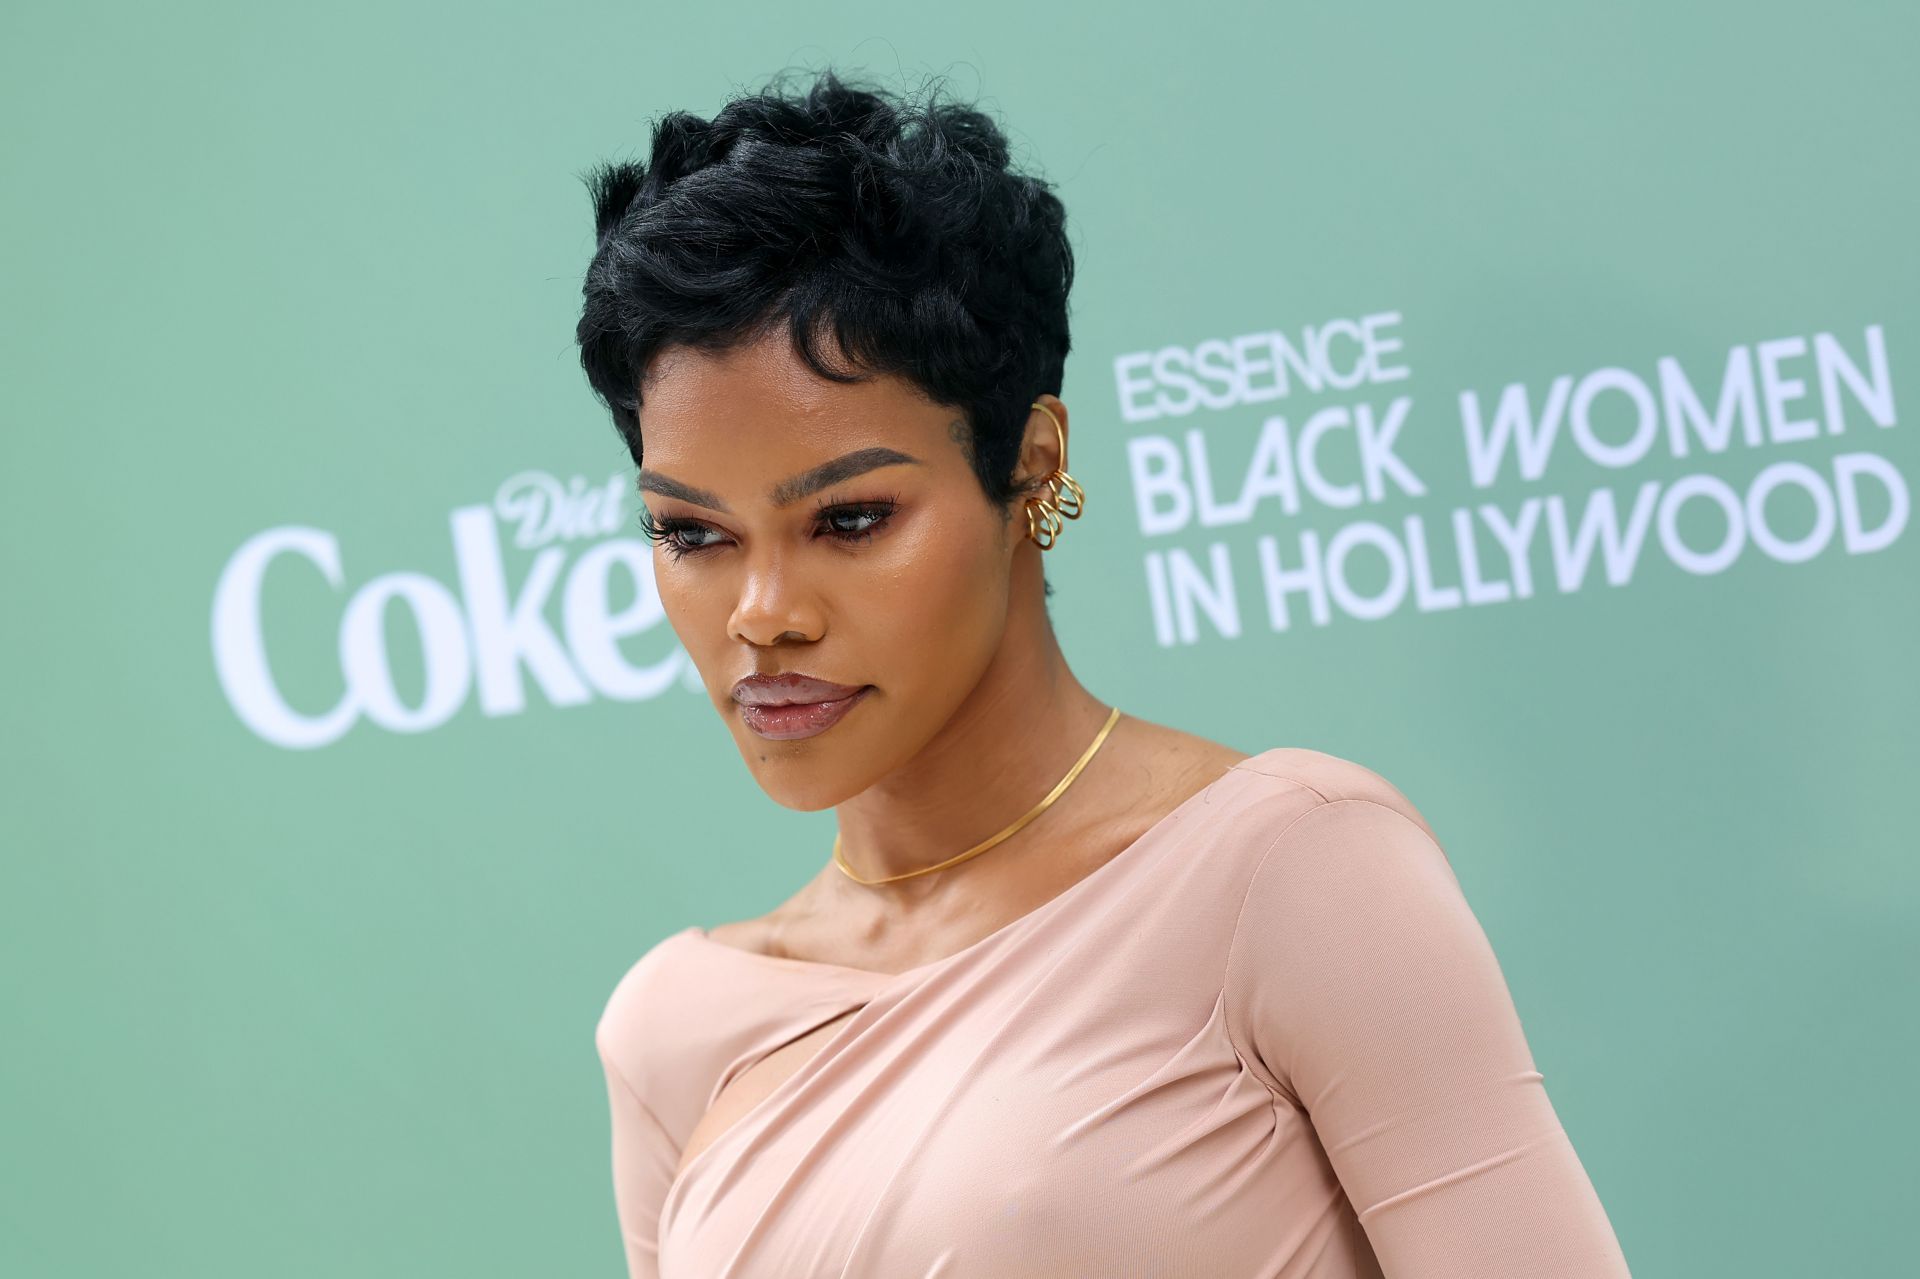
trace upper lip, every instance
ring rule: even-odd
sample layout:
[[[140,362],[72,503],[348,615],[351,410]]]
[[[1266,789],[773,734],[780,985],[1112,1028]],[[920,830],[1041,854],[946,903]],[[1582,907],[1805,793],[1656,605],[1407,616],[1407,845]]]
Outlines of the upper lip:
[[[732,690],[733,699],[742,704],[760,706],[778,706],[816,703],[841,699],[860,691],[865,686],[839,684],[796,673],[785,673],[776,675],[750,675],[737,681]]]

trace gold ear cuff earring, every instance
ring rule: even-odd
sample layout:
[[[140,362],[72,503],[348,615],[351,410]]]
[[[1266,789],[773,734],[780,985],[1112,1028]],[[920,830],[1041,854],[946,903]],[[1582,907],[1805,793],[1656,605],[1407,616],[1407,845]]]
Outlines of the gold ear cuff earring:
[[[1036,400],[1031,407],[1040,409],[1053,421],[1060,440],[1060,463],[1044,482],[1052,497],[1035,496],[1027,499],[1025,505],[1029,536],[1043,551],[1051,548],[1057,541],[1066,520],[1079,518],[1084,509],[1085,497],[1084,488],[1065,471],[1066,447],[1063,422],[1050,407]]]

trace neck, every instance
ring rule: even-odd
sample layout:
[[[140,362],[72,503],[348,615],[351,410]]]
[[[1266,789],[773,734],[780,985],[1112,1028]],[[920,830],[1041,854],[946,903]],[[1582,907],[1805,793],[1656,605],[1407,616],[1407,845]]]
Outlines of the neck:
[[[1110,710],[1083,687],[1069,669],[1051,625],[1036,581],[1030,591],[1016,590],[1014,598],[1034,601],[1010,613],[1005,638],[986,673],[939,734],[919,753],[866,790],[836,807],[843,856],[865,879],[904,874],[940,863],[998,833],[1037,805],[1080,758],[1107,718]],[[1101,762],[1098,756],[1042,817],[966,865],[969,869],[1050,836],[1059,827],[1047,818],[1078,807],[1077,794]],[[860,894],[884,893],[901,902],[916,902],[948,891],[945,872],[879,886],[856,886],[834,867],[830,875]],[[1117,725],[1101,752],[1107,752],[1124,725]]]

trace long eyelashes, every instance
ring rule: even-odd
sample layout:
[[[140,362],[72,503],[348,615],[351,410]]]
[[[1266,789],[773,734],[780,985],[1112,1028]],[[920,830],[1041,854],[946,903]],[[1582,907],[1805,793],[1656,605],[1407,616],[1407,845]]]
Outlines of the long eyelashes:
[[[897,496],[872,501],[848,503],[823,502],[815,511],[816,525],[822,535],[834,541],[849,545],[866,541],[887,523],[897,507]],[[643,535],[648,541],[665,549],[677,560],[689,554],[699,554],[721,544],[716,541],[688,543],[682,538],[718,532],[701,521],[677,517],[656,521],[643,503],[638,515],[638,521]],[[843,527],[854,523],[857,527]]]

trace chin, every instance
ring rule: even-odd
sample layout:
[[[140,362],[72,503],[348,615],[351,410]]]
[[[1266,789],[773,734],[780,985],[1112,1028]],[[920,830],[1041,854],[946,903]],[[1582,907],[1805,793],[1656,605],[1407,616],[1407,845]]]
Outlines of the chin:
[[[762,790],[777,804],[792,811],[813,812],[830,809],[863,790],[868,783],[857,777],[852,755],[830,742],[831,732],[814,739],[774,740],[764,738],[736,723],[733,733],[741,755]]]

